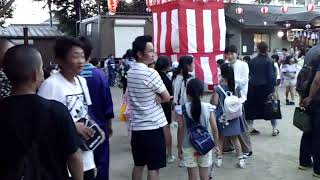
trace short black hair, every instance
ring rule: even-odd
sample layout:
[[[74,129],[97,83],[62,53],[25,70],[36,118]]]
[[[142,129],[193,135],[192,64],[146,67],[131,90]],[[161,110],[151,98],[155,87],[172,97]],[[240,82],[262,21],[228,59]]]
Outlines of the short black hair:
[[[99,59],[97,58],[91,58],[90,62],[93,66],[97,66],[99,63]]]
[[[226,47],[224,52],[225,54],[230,53],[237,53],[238,51],[236,46],[235,45],[231,45]]]
[[[218,59],[217,62],[217,64],[221,65],[220,66],[225,63],[225,60],[223,59]]]
[[[84,45],[84,49],[85,57],[86,61],[88,61],[91,55],[93,49],[91,41],[87,37],[81,36],[80,35],[79,39]]]
[[[251,59],[251,57],[247,55],[243,57],[243,60],[247,62],[249,62]]]
[[[146,45],[148,42],[152,42],[152,37],[148,35],[143,35],[145,36],[138,36],[132,44],[132,50],[134,54],[133,54],[135,59],[138,60],[138,52],[140,52],[144,54],[145,48],[146,50]]]
[[[85,52],[85,46],[79,39],[72,37],[64,36],[66,37],[61,37],[56,40],[56,43],[54,48],[55,54],[55,58],[56,58],[60,59],[65,60],[68,53],[73,47],[79,47],[83,49]]]
[[[5,53],[4,60],[4,71],[10,81],[13,85],[19,85],[24,83],[28,81],[31,77],[35,71],[39,70],[42,61],[41,56],[39,59],[40,52],[32,46],[28,45],[18,45],[11,48]]]
[[[286,48],[282,48],[282,52],[283,51],[287,52],[289,50]]]
[[[276,62],[278,62],[279,58],[278,54],[274,54],[270,57],[273,59],[275,59]]]
[[[168,69],[171,65],[171,63],[168,57],[166,56],[159,56],[156,62],[155,66],[155,70],[159,71],[158,72]]]
[[[268,50],[268,46],[266,42],[262,42],[258,43],[257,47],[260,53],[266,54]]]

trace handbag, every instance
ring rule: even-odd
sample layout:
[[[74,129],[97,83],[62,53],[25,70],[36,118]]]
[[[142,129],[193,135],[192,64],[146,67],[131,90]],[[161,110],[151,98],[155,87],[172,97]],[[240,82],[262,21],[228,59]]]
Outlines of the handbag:
[[[308,132],[312,131],[312,125],[310,116],[307,112],[305,108],[300,107],[296,107],[295,110],[293,120],[293,125],[299,129],[304,132]]]
[[[282,119],[282,115],[281,111],[280,102],[279,100],[275,100],[274,97],[275,96],[269,96],[267,102],[265,103],[264,112],[264,119],[267,120],[278,119]]]
[[[90,117],[88,115],[84,117],[89,117],[89,118],[82,118],[78,121],[76,122],[80,122],[84,123],[84,126],[88,128],[90,128],[94,130],[94,136],[88,139],[87,140],[82,137],[81,138],[82,143],[80,146],[81,150],[86,151],[91,151],[95,150],[98,146],[104,142],[105,138],[105,134],[104,132],[94,120],[90,119]],[[84,89],[82,84],[78,76],[76,76],[77,80],[78,80],[81,87],[83,93],[84,93]],[[86,98],[84,96],[84,98],[86,102]]]
[[[200,123],[196,122],[192,119],[191,119],[187,113],[185,104],[182,107],[182,112],[184,117],[186,121],[187,129],[190,142],[195,149],[199,154],[204,155],[206,154],[215,147],[215,144],[212,137],[211,136],[206,127],[202,126]]]

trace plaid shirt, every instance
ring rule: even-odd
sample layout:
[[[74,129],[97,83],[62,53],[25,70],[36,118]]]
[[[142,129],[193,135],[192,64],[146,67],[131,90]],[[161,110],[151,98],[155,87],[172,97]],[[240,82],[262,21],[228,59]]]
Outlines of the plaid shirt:
[[[10,84],[10,82],[4,72],[0,70],[0,99],[4,98],[10,95],[11,94],[11,90],[12,88]]]

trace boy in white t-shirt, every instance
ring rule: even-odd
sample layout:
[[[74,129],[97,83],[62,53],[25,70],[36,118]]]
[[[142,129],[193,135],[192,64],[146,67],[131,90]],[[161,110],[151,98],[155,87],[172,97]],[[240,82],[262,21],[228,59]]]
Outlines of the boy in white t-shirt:
[[[85,138],[90,138],[94,133],[92,129],[85,127],[83,123],[77,122],[82,118],[87,118],[88,114],[88,107],[91,103],[91,101],[86,81],[87,80],[77,75],[81,72],[85,62],[84,47],[81,41],[75,38],[69,37],[64,37],[56,40],[55,51],[55,57],[57,62],[61,68],[60,72],[53,74],[47,79],[44,81],[39,89],[38,94],[43,97],[47,99],[57,100],[65,105],[68,109],[75,123],[79,135]],[[95,166],[93,152],[91,151],[82,151],[83,164],[84,170],[84,180],[94,180],[94,172]]]

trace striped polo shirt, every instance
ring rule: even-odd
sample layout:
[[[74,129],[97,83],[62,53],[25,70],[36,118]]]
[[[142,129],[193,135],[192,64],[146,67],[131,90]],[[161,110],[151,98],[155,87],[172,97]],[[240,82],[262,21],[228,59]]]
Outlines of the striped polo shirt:
[[[149,68],[143,63],[135,63],[127,73],[128,78],[127,81],[128,97],[132,116],[130,117],[131,127],[133,131],[152,130],[164,127],[167,123],[161,104],[156,102],[156,96],[166,90],[166,88],[158,72],[153,69]]]

